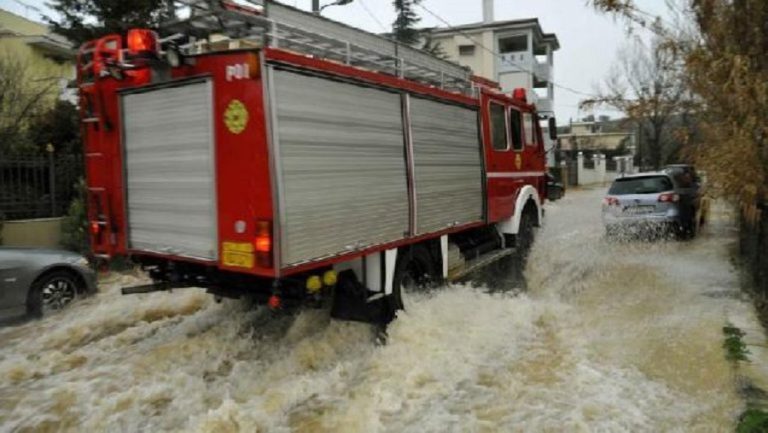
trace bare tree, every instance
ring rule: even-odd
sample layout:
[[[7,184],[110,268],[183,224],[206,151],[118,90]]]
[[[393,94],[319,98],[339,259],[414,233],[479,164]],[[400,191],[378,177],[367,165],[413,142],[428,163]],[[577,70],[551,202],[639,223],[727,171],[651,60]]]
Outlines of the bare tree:
[[[26,132],[30,119],[46,108],[46,100],[57,85],[59,78],[33,78],[30,73],[30,65],[8,51],[1,51],[0,56],[0,153],[22,150],[28,146]]]
[[[636,37],[632,42],[619,51],[617,59],[604,83],[598,90],[598,97],[582,101],[582,106],[589,107],[598,105],[606,105],[620,110],[637,123],[640,133],[642,162],[658,169],[664,162],[666,141],[673,135],[670,129],[674,118],[690,111],[692,106],[692,100],[686,85],[683,61],[676,50],[664,44],[658,38],[647,44]]]
[[[667,0],[668,5],[681,19],[676,22],[659,24],[651,29],[664,40],[664,44],[674,48],[685,59],[686,77],[690,87],[700,101],[696,113],[700,126],[700,138],[688,141],[687,151],[707,172],[714,190],[727,196],[751,204],[756,196],[768,201],[768,127],[765,119],[768,112],[768,20],[768,1],[761,0]],[[641,10],[634,0],[588,0],[596,9],[624,18],[630,24],[645,27],[648,14]]]

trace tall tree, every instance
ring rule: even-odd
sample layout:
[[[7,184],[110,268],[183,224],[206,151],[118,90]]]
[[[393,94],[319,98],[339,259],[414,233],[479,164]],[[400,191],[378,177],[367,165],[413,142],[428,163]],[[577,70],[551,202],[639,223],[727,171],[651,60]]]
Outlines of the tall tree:
[[[447,56],[439,42],[434,42],[431,36],[430,29],[419,29],[415,26],[422,20],[415,11],[415,6],[419,5],[422,0],[393,0],[393,4],[396,12],[396,18],[393,24],[393,35],[394,39],[401,43],[418,48],[440,58],[446,58]]]
[[[45,17],[55,33],[61,34],[77,46],[86,41],[91,40],[110,33],[122,33],[131,28],[157,28],[160,23],[168,15],[167,0],[52,0],[49,5],[59,18]]]
[[[393,24],[393,35],[396,41],[413,46],[420,42],[420,37],[421,31],[415,27],[420,22],[420,18],[413,8],[419,4],[422,0],[393,0],[393,4],[396,12],[396,18]]]

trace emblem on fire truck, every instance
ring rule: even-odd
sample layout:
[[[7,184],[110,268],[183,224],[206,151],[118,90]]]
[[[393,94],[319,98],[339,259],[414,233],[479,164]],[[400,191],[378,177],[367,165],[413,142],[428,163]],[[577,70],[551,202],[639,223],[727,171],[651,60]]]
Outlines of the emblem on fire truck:
[[[224,123],[229,131],[234,134],[239,134],[244,131],[248,121],[249,114],[245,105],[240,101],[234,98],[227,107],[224,113]]]
[[[515,165],[516,169],[520,170],[522,165],[522,158],[521,154],[517,153],[515,157]]]

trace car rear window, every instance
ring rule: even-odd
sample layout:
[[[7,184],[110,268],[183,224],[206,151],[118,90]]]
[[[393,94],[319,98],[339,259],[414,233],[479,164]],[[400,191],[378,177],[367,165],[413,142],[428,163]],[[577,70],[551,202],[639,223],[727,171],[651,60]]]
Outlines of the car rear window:
[[[610,189],[608,194],[615,195],[638,194],[646,194],[663,192],[673,189],[672,181],[666,176],[649,176],[647,177],[641,177],[623,178],[615,180]]]

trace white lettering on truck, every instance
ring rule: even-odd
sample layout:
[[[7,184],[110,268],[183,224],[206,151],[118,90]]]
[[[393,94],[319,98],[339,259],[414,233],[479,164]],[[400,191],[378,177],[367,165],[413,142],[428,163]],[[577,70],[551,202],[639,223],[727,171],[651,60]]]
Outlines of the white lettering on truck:
[[[240,64],[228,65],[226,67],[226,80],[229,81],[246,79],[250,78],[249,64],[245,63],[238,63]]]

